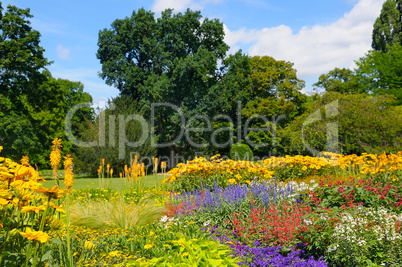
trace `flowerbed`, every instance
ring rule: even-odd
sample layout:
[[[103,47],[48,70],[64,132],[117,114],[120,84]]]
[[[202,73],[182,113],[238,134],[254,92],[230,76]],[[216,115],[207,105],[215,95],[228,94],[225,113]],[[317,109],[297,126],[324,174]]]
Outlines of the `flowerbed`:
[[[400,154],[394,155],[330,156],[328,161],[300,156],[283,158],[267,166],[262,162],[258,163],[213,159],[202,159],[187,165],[180,165],[165,182],[177,191],[164,191],[164,187],[149,189],[128,184],[127,190],[116,192],[110,189],[61,190],[57,187],[43,189],[38,173],[30,166],[27,157],[19,164],[6,158],[0,158],[0,225],[1,251],[0,266],[216,266],[402,266],[402,241],[400,208],[402,203],[402,186],[400,182]],[[59,164],[61,156],[56,150],[60,149],[55,141],[51,158],[52,165]],[[355,179],[347,175],[358,172],[361,177]],[[66,169],[73,159],[65,157]],[[284,176],[277,179],[270,177],[281,172]],[[72,188],[72,172],[67,180]],[[294,180],[287,179],[286,175],[298,177]],[[132,179],[130,183],[138,183],[139,179]],[[334,160],[341,164],[333,166]],[[54,167],[54,176],[59,176]]]

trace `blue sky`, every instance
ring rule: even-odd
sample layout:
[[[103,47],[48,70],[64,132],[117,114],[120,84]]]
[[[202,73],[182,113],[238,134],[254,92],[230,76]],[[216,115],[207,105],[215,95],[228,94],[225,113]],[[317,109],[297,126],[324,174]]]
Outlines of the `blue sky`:
[[[225,41],[230,45],[232,53],[240,49],[252,56],[257,55],[267,55],[276,59],[293,62],[299,78],[306,81],[305,93],[312,89],[311,84],[318,80],[318,76],[336,67],[354,68],[354,62],[364,55],[371,47],[371,32],[375,19],[379,16],[384,0],[274,0],[270,1],[256,0],[155,0],[151,1],[133,0],[73,0],[65,1],[43,0],[17,0],[1,1],[4,9],[9,4],[22,8],[30,8],[33,17],[31,21],[32,27],[41,33],[41,46],[46,50],[45,57],[54,62],[49,68],[54,77],[80,81],[84,84],[85,90],[93,96],[95,105],[118,95],[119,91],[106,85],[98,76],[101,66],[96,56],[98,35],[99,30],[109,27],[114,20],[130,16],[133,10],[137,10],[142,7],[154,11],[157,16],[166,8],[173,8],[177,11],[183,11],[187,8],[200,11],[204,17],[217,18],[224,24],[226,34]]]

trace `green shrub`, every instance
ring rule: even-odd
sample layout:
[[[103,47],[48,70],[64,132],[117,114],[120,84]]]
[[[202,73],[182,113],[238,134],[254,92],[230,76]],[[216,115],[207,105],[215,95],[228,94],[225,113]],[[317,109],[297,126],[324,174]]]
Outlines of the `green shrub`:
[[[236,160],[252,160],[253,158],[253,153],[249,146],[246,144],[237,143],[231,146],[230,155],[231,159]]]
[[[228,255],[232,252],[229,247],[212,240],[198,239],[190,239],[184,235],[177,233],[177,240],[172,240],[171,242],[172,250],[176,252],[160,257],[156,257],[148,261],[143,262],[143,259],[138,259],[134,262],[130,263],[126,263],[126,266],[142,266],[146,267],[151,266],[203,266],[207,267],[218,266],[229,266],[238,267],[237,263],[241,261]]]

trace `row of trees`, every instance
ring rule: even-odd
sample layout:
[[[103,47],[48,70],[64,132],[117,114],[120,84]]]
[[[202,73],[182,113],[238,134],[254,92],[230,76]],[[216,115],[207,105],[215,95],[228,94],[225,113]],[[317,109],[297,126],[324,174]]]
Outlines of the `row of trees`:
[[[188,157],[199,151],[207,154],[220,153],[228,156],[230,144],[240,141],[251,145],[255,155],[261,157],[273,154],[310,154],[312,146],[316,151],[325,149],[328,142],[327,124],[336,121],[338,145],[335,150],[342,153],[383,152],[394,152],[402,149],[400,109],[402,102],[402,39],[401,0],[386,0],[380,16],[375,23],[373,33],[373,49],[356,61],[357,66],[355,70],[336,68],[321,76],[313,86],[324,93],[307,96],[300,92],[305,83],[298,78],[291,62],[280,61],[268,56],[251,57],[239,51],[232,55],[227,55],[228,47],[223,40],[223,25],[217,20],[202,19],[200,13],[187,10],[184,14],[166,10],[157,19],[152,12],[142,9],[133,12],[131,17],[115,20],[109,29],[100,30],[97,56],[102,64],[101,76],[107,84],[117,87],[121,92],[121,96],[131,96],[136,106],[155,126],[154,130],[158,135],[160,143],[168,143],[178,137],[184,122],[189,138],[183,138],[167,147],[158,149],[158,154],[168,155],[174,152]],[[173,108],[164,106],[154,110],[156,116],[151,118],[151,104],[166,102],[178,107],[189,121],[181,122],[180,114]],[[337,101],[337,116],[326,119],[325,110],[330,101]],[[320,119],[310,124],[305,123],[309,116],[318,110],[323,110]],[[245,127],[263,130],[244,132]],[[205,118],[212,120],[209,126]],[[195,147],[188,139],[195,144],[204,144]],[[236,136],[240,131],[241,139]],[[238,106],[241,102],[241,114]]]
[[[52,62],[44,57],[44,50],[40,45],[40,33],[31,27],[29,20],[32,16],[29,9],[24,10],[10,5],[4,10],[0,1],[0,144],[4,149],[3,153],[9,157],[19,161],[23,155],[29,156],[32,162],[39,165],[48,165],[51,141],[56,137],[62,138],[65,151],[71,152],[72,144],[66,140],[64,130],[64,119],[69,109],[77,103],[82,102],[92,102],[91,96],[83,91],[83,85],[79,82],[53,78],[50,72],[46,69]],[[73,118],[74,125],[73,131],[77,134],[79,125],[87,119],[93,119],[93,112],[89,109],[84,109]]]
[[[74,134],[83,141],[106,140],[100,145],[87,148],[73,146],[66,141],[65,146],[72,149],[83,161],[82,166],[90,166],[98,157],[106,158],[115,166],[127,163],[131,152],[149,156],[180,154],[185,160],[197,153],[229,155],[231,144],[238,142],[249,143],[255,155],[261,157],[273,154],[310,154],[312,148],[319,151],[328,148],[328,125],[337,125],[337,150],[342,153],[391,152],[402,150],[401,139],[402,69],[401,0],[387,0],[374,26],[373,37],[373,49],[356,62],[358,67],[354,70],[336,68],[321,76],[314,86],[325,91],[307,96],[301,92],[305,85],[298,77],[292,63],[267,56],[251,57],[241,51],[228,55],[229,46],[224,42],[223,24],[216,19],[203,18],[200,12],[188,10],[183,13],[175,13],[168,8],[157,19],[154,13],[141,9],[132,13],[131,17],[115,20],[110,27],[99,32],[97,57],[102,65],[101,76],[108,85],[114,86],[120,90],[120,96],[110,100],[108,108],[96,118],[90,109],[80,109],[74,120]],[[50,140],[64,135],[64,119],[68,110],[77,103],[91,101],[91,97],[83,91],[82,84],[60,79],[54,79],[46,68],[50,63],[43,55],[43,49],[39,45],[40,34],[29,26],[29,11],[9,6],[5,13],[1,12],[0,115],[0,143],[8,154],[17,158],[26,153],[41,164]],[[128,142],[140,141],[144,130],[148,139],[139,147],[130,147]],[[146,125],[135,119],[128,119],[133,114],[141,115],[146,120]],[[336,112],[329,115],[328,108],[336,102]],[[153,148],[151,141],[166,145]],[[123,139],[119,131],[124,128]],[[123,159],[120,147],[124,147]]]

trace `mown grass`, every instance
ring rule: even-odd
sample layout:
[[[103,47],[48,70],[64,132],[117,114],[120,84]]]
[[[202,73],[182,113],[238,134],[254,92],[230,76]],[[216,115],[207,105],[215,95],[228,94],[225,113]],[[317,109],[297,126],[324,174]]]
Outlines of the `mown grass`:
[[[128,188],[135,183],[129,182],[125,179],[121,178],[104,178],[104,187],[112,189],[116,191],[120,191]],[[98,178],[86,178],[74,177],[73,189],[79,190],[85,188],[100,188],[101,186]],[[147,175],[149,176],[142,177],[140,183],[141,183],[141,187],[146,188],[159,187],[160,183],[167,177],[164,175]],[[43,187],[51,187],[57,184],[56,182],[50,178],[45,177],[47,181],[43,182]],[[61,177],[60,183],[60,187],[64,189],[65,187],[63,179]]]

